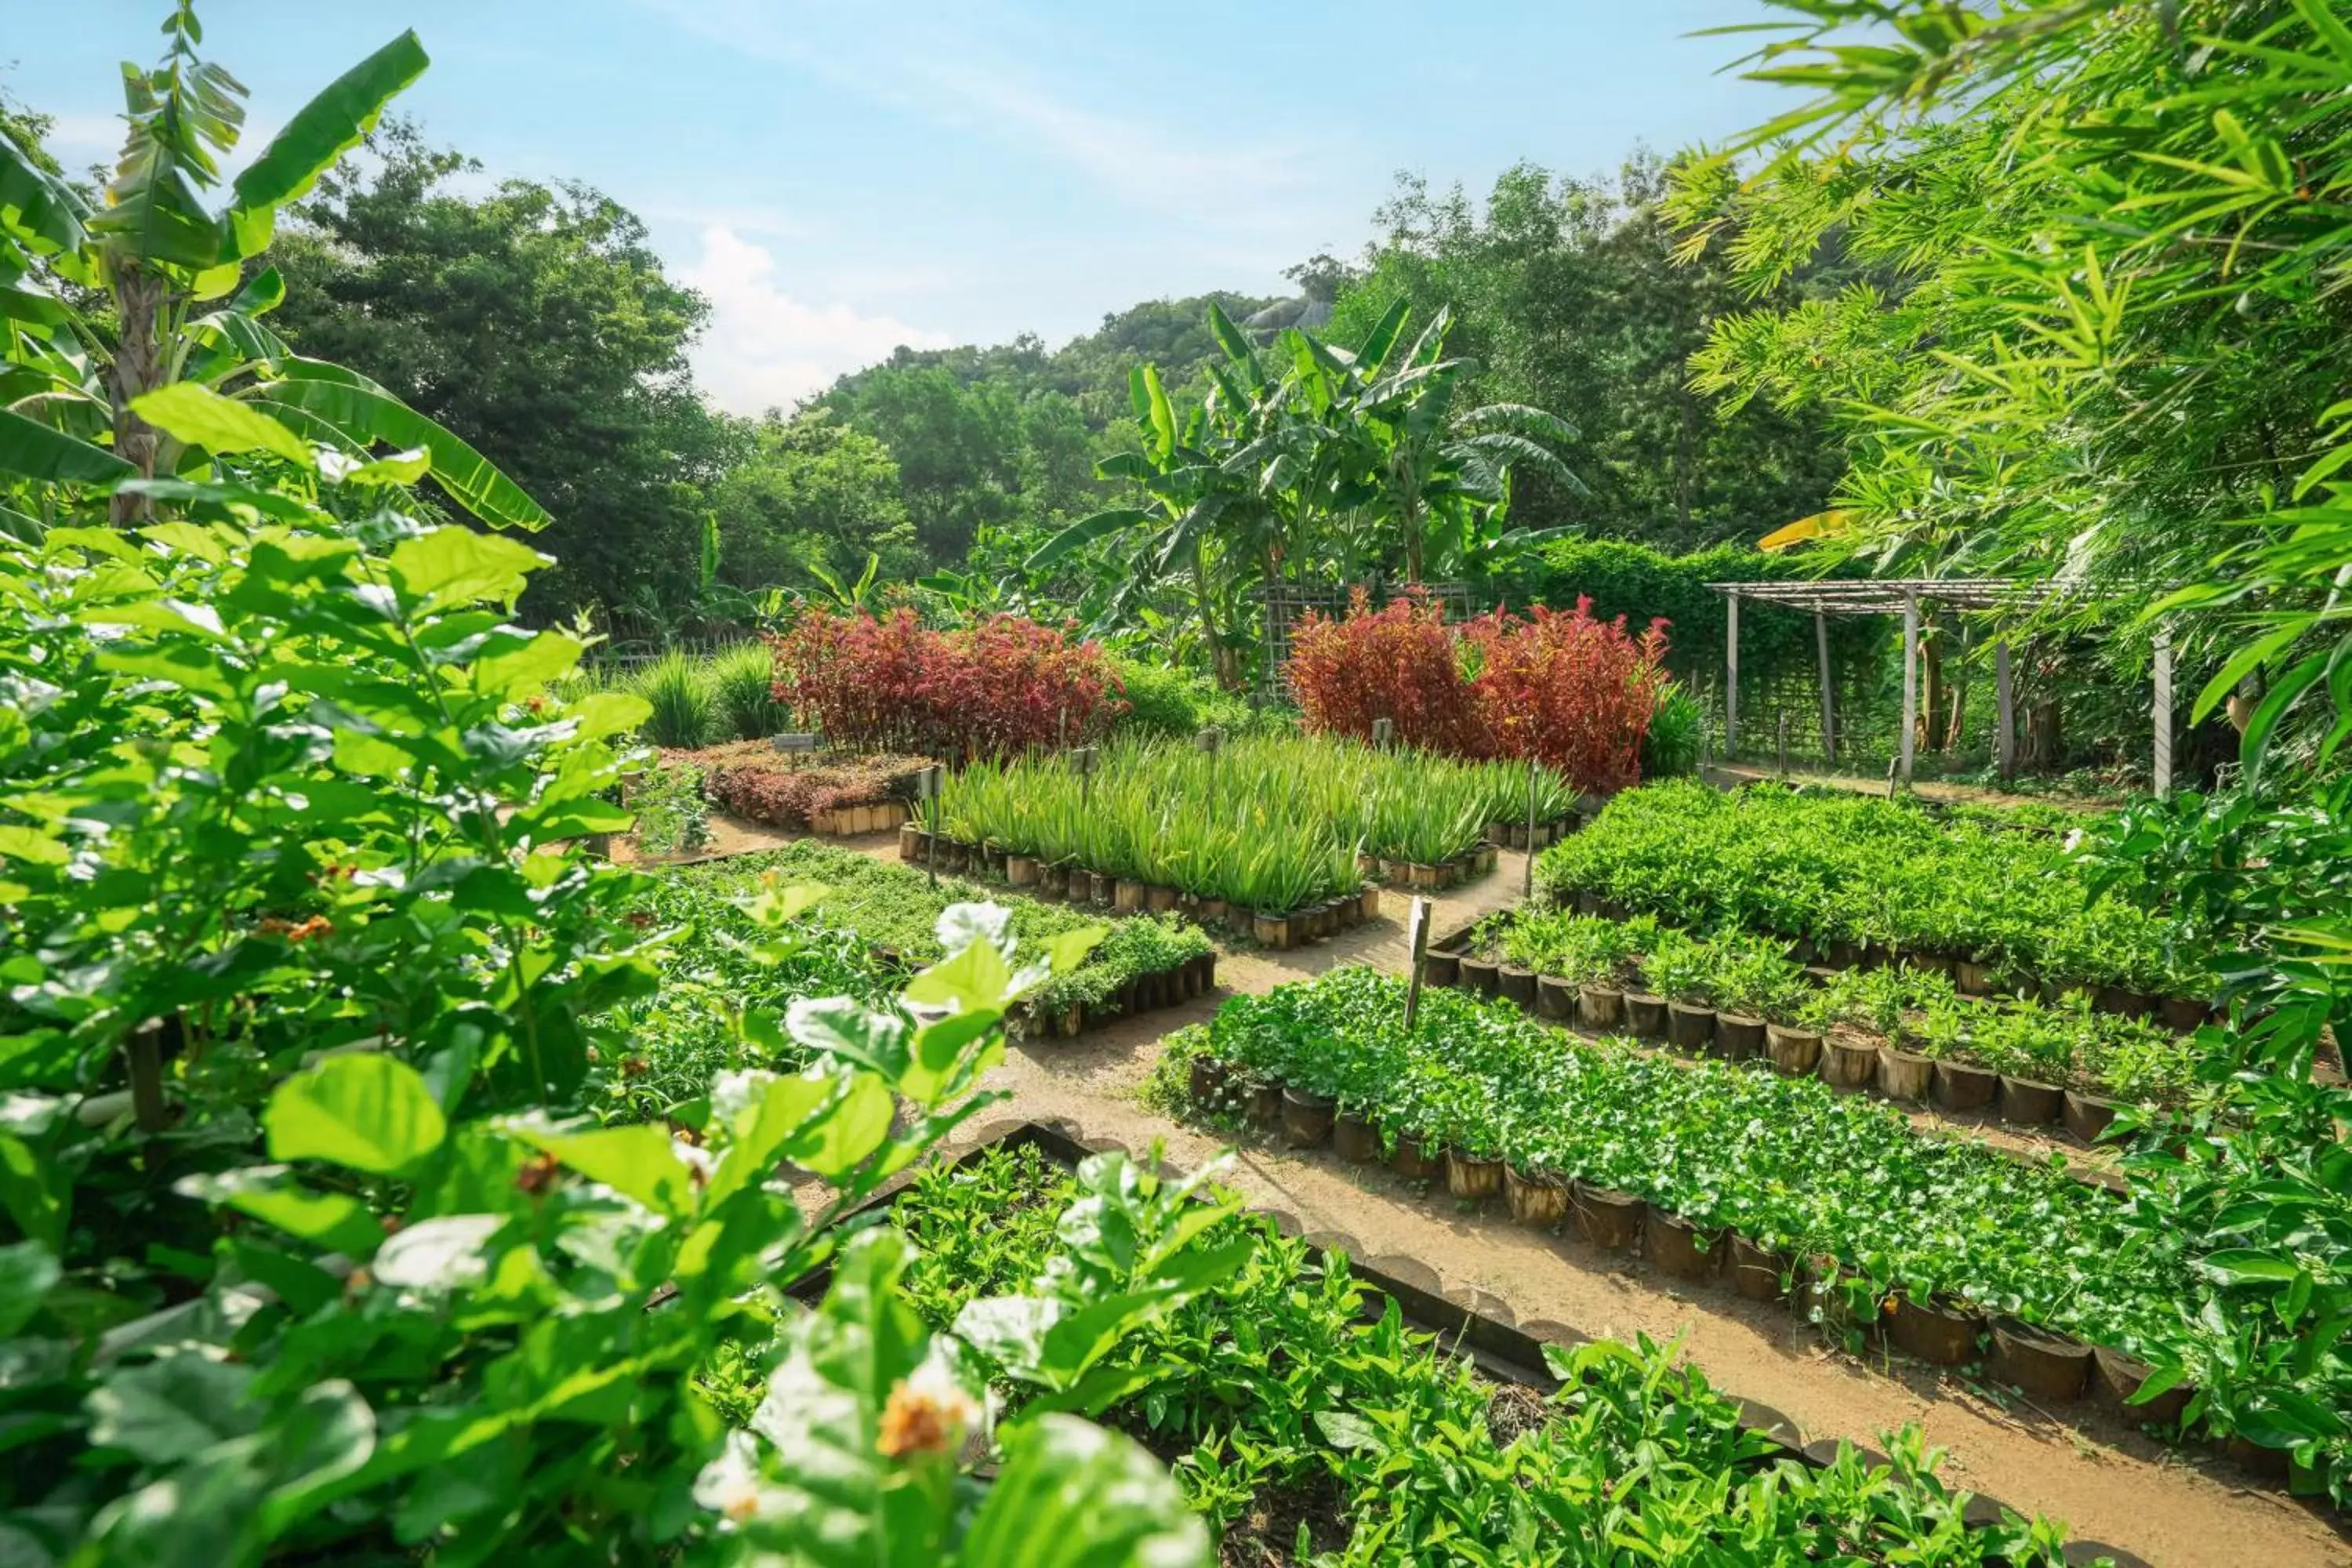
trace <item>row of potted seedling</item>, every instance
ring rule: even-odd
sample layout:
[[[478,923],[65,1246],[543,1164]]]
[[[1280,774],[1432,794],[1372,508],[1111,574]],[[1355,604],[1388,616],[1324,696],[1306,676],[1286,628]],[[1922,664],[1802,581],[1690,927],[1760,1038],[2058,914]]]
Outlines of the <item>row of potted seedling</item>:
[[[2147,1363],[2051,1329],[2000,1316],[1987,1317],[1958,1302],[1912,1303],[1899,1290],[1882,1299],[1831,1256],[1790,1257],[1730,1229],[1710,1233],[1633,1194],[1522,1168],[1507,1158],[1473,1158],[1400,1135],[1388,1152],[1372,1122],[1330,1100],[1262,1079],[1251,1082],[1235,1066],[1204,1054],[1192,1058],[1187,1087],[1195,1103],[1210,1108],[1239,1106],[1252,1126],[1301,1152],[1329,1144],[1342,1159],[1360,1165],[1381,1165],[1404,1180],[1443,1184],[1450,1197],[1485,1206],[1499,1199],[1509,1222],[1547,1233],[1569,1227],[1597,1250],[1642,1256],[1657,1271],[1680,1282],[1727,1287],[1745,1300],[1793,1304],[1834,1334],[1874,1340],[1931,1366],[1980,1365],[1985,1377],[2046,1405],[2093,1399],[2132,1420],[2162,1429],[2177,1428],[2196,1391],[2183,1383],[2133,1404],[2152,1373]],[[2284,1454],[2232,1440],[2228,1455],[2265,1475],[2277,1475]]]
[[[1187,890],[1012,853],[998,845],[968,843],[942,833],[933,836],[914,821],[901,826],[899,847],[902,860],[918,868],[934,864],[942,874],[993,879],[1037,898],[1095,906],[1119,913],[1175,912],[1203,925],[1219,925],[1268,947],[1283,949],[1333,936],[1381,916],[1380,889],[1367,885],[1355,892],[1278,913],[1241,909],[1222,899],[1204,898]]]
[[[1601,1035],[1625,1034],[1735,1062],[1755,1061],[1790,1077],[1817,1075],[1834,1089],[1874,1094],[1903,1104],[1964,1115],[1992,1111],[2005,1122],[2037,1130],[2061,1124],[2069,1135],[2086,1145],[2098,1142],[2121,1108],[2117,1101],[2069,1087],[2042,1082],[1968,1062],[1905,1049],[1894,1040],[1719,1010],[1707,1003],[1600,984],[1573,984],[1563,978],[1474,955],[1433,951],[1424,957],[1424,984],[1454,986],[1512,1002],[1537,1016]]]

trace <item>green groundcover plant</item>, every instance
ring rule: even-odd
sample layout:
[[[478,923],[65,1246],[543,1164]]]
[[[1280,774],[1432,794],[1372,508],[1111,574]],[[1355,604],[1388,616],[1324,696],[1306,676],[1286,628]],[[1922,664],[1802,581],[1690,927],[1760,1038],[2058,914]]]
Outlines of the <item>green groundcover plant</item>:
[[[1341,1256],[1328,1258],[1256,1216],[1220,1214],[1203,1239],[1223,1246],[1247,1239],[1248,1260],[1219,1283],[1138,1331],[1103,1363],[1125,1387],[1103,1418],[1171,1460],[1189,1502],[1222,1532],[1226,1562],[1286,1561],[1344,1568],[1383,1563],[1626,1565],[1667,1561],[1777,1564],[1875,1561],[1935,1564],[2059,1563],[2063,1530],[2010,1515],[1983,1531],[1961,1524],[1969,1497],[1937,1477],[1939,1457],[1910,1431],[1882,1435],[1890,1462],[1874,1466],[1846,1447],[1828,1468],[1810,1471],[1738,1427],[1738,1406],[1658,1345],[1599,1342],[1553,1354],[1557,1394],[1498,1384],[1402,1323],[1393,1302],[1376,1312]],[[904,1279],[916,1312],[934,1328],[968,1324],[992,1297],[1049,1271],[1066,1217],[1125,1168],[1121,1155],[1097,1156],[1070,1173],[1027,1147],[921,1172],[890,1217],[921,1249]],[[982,1348],[992,1385],[1015,1409],[1037,1395]],[[754,1384],[734,1392],[740,1405],[757,1396]]]
[[[1087,958],[1098,927],[1019,941],[1001,908],[950,904],[931,931],[940,962],[877,996],[784,987],[738,1000],[739,1062],[709,1076],[662,1121],[598,1117],[627,1060],[626,1009],[657,991],[669,941],[642,875],[583,857],[572,841],[631,826],[614,800],[646,705],[622,693],[547,694],[583,652],[576,637],[513,625],[512,603],[545,559],[520,542],[421,521],[404,488],[430,469],[422,453],[358,464],[199,387],[136,406],[206,464],[148,495],[176,514],[126,531],[60,521],[37,544],[0,543],[0,1197],[1,1537],[10,1561],[153,1568],[274,1562],[1003,1563],[1014,1542],[1053,1541],[1076,1562],[1206,1566],[1210,1545],[1161,1466],[1139,1447],[1043,1399],[965,1437],[981,1391],[957,1340],[922,1329],[898,1286],[907,1248],[887,1229],[843,1236],[838,1216],[991,1100],[974,1086],[1002,1056],[1007,1011]],[[1166,1207],[1121,1187],[1088,1210],[1136,1249],[1080,1268],[1100,1303],[1011,1297],[989,1342],[999,1363],[1063,1395],[1138,1323],[1213,1281],[1232,1254],[1205,1255]],[[749,900],[746,958],[829,982],[842,960],[802,919],[822,890],[779,882]],[[714,1367],[772,1366],[779,1417],[740,1432],[701,1390]],[[813,1314],[788,1312],[785,1292],[830,1264],[832,1287]]]
[[[1083,963],[1039,986],[1029,1001],[1044,1013],[1105,1002],[1139,976],[1160,973],[1215,950],[1201,929],[1173,915],[1120,917],[1107,925],[1076,910],[977,888],[945,877],[935,887],[923,872],[829,845],[802,840],[772,851],[679,869],[667,908],[723,939],[738,918],[732,903],[778,879],[822,883],[828,890],[824,911],[828,921],[855,932],[859,942],[917,965],[943,956],[935,931],[942,910],[958,902],[992,897],[1007,910],[1014,937],[1034,944],[1087,929],[1106,931]]]
[[[2166,925],[2118,898],[2094,891],[2092,866],[2070,848],[2073,836],[2043,831],[2047,812],[2013,824],[1986,807],[1942,816],[1919,804],[1760,784],[1728,794],[1694,781],[1668,781],[1619,795],[1589,827],[1544,853],[1538,878],[1555,900],[1585,892],[1684,926],[1739,928],[1793,938],[1927,952],[1985,963],[2005,983],[2054,986],[2114,984],[2152,996],[2208,995],[2214,985],[2205,952],[2168,943]]]

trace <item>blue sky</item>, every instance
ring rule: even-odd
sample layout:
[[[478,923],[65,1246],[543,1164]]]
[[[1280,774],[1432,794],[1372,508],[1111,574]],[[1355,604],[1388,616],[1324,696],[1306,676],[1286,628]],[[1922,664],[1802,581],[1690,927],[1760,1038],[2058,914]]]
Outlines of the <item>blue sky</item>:
[[[1400,169],[1477,190],[1521,157],[1579,174],[1608,169],[1637,142],[1664,150],[1759,122],[1782,103],[1777,92],[1719,73],[1741,40],[1687,37],[1699,28],[1761,19],[1759,0],[1272,0],[1145,6],[1055,0],[873,0],[832,5],[744,0],[210,0],[206,50],[247,81],[261,138],[331,78],[405,25],[415,27],[436,64],[397,107],[500,175],[583,179],[643,215],[671,268],[709,294],[716,310],[697,369],[718,402],[744,412],[798,397],[903,342],[996,342],[1029,330],[1058,343],[1137,300],[1223,288],[1281,293],[1280,269],[1320,249],[1352,257]],[[118,60],[154,54],[160,0],[0,1],[0,86],[58,121],[54,150],[78,166],[112,150]]]

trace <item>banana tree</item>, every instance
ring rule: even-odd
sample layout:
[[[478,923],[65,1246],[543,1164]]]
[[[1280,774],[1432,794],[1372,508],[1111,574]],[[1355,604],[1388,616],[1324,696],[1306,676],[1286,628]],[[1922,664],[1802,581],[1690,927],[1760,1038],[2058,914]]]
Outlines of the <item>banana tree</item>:
[[[1131,535],[1133,549],[1118,563],[1121,580],[1107,612],[1111,620],[1130,617],[1170,582],[1181,582],[1191,597],[1219,680],[1236,684],[1241,656],[1236,638],[1220,625],[1219,605],[1232,595],[1219,591],[1225,550],[1218,524],[1231,513],[1236,519],[1249,506],[1249,491],[1215,447],[1216,427],[1210,408],[1197,405],[1180,414],[1152,365],[1143,363],[1130,371],[1130,395],[1141,442],[1138,450],[1115,454],[1097,465],[1099,477],[1129,480],[1144,493],[1149,505],[1106,510],[1080,520],[1050,539],[1027,558],[1024,569],[1034,574],[1053,568],[1090,544],[1117,536]]]
[[[469,445],[357,373],[294,353],[261,320],[285,298],[276,269],[247,270],[273,239],[278,216],[370,132],[386,102],[422,74],[429,60],[413,32],[403,34],[345,73],[303,107],[234,180],[218,211],[205,203],[244,128],[246,89],[226,69],[198,57],[203,33],[192,0],[177,0],[165,25],[166,54],[152,69],[124,64],[126,142],[97,207],[0,133],[0,478],[47,486],[118,483],[112,510],[117,522],[144,518],[152,498],[141,485],[205,461],[203,451],[148,426],[131,409],[138,397],[177,381],[190,381],[263,412],[313,442],[361,453],[379,443],[430,453],[433,478],[454,500],[491,524],[538,528],[547,513]],[[81,303],[95,296],[112,305],[110,328]]]
[[[1402,541],[1407,582],[1423,583],[1431,543],[1456,561],[1468,562],[1507,537],[1510,478],[1515,467],[1532,468],[1574,494],[1590,493],[1553,448],[1574,442],[1578,433],[1565,420],[1529,405],[1500,402],[1455,414],[1453,405],[1461,378],[1475,368],[1475,361],[1443,357],[1454,320],[1450,309],[1441,310],[1391,372],[1387,366],[1408,319],[1408,307],[1400,300],[1381,319],[1353,357],[1305,339],[1299,373],[1316,402],[1331,405],[1332,423],[1347,430],[1357,451],[1356,465],[1338,479],[1333,500]],[[1516,537],[1528,543],[1546,534],[1522,532]]]

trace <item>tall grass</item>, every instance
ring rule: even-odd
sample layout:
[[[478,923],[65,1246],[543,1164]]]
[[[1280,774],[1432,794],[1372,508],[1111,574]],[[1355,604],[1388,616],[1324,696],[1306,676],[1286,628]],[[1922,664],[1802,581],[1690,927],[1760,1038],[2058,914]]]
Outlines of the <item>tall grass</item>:
[[[737,645],[710,660],[709,676],[720,721],[738,739],[759,740],[791,729],[793,717],[790,708],[771,695],[774,679],[772,654],[766,641],[755,640]]]
[[[640,668],[629,679],[626,689],[647,702],[652,711],[639,731],[647,742],[662,747],[690,748],[708,744],[714,737],[719,721],[718,700],[709,664],[675,649]]]

